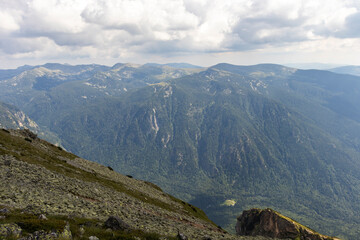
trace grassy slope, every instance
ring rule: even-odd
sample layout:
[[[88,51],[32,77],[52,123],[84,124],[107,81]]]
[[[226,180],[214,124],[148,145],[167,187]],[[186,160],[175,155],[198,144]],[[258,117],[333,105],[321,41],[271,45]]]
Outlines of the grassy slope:
[[[33,204],[36,211],[52,214],[66,213],[78,215],[89,218],[94,216],[98,219],[103,219],[110,214],[117,214],[112,205],[108,206],[105,201],[111,201],[111,197],[102,195],[107,195],[106,188],[116,199],[116,195],[124,196],[117,203],[126,209],[122,216],[130,215],[126,221],[137,222],[135,214],[141,217],[141,211],[146,216],[155,214],[154,218],[144,217],[144,225],[141,225],[143,231],[155,231],[164,235],[176,234],[175,222],[179,222],[176,227],[183,229],[191,234],[204,234],[204,228],[208,229],[210,234],[223,234],[206,216],[201,210],[164,193],[156,186],[150,183],[128,178],[118,174],[105,167],[79,159],[74,155],[44,141],[24,136],[12,136],[6,131],[0,130],[0,153],[6,166],[9,165],[10,170],[6,167],[1,169],[10,172],[11,177],[6,178],[6,174],[2,175],[1,187],[2,191],[1,204],[22,208]],[[71,184],[76,185],[80,183],[78,187],[88,186],[92,187],[96,186],[97,191],[101,191],[96,196],[91,193],[92,189],[85,189],[67,190],[66,185]],[[65,188],[66,190],[54,187],[54,183],[45,178],[45,185],[40,185],[43,178],[50,174],[55,174],[54,182],[61,180],[60,188]],[[21,185],[22,177],[39,178],[36,186],[34,179],[32,183],[24,182]],[[161,222],[161,218],[172,226],[164,226],[153,229],[158,224],[166,224]],[[42,188],[48,188],[43,196],[38,196],[37,191],[41,192]],[[100,209],[104,201],[108,211]],[[27,171],[25,176],[19,175],[23,171]],[[52,199],[58,197],[60,192],[62,199]],[[53,191],[60,191],[59,193],[52,195]],[[33,174],[31,165],[36,169]],[[148,227],[145,223],[152,220]],[[135,210],[130,208],[135,206],[139,208]],[[10,131],[15,135],[19,132]],[[127,205],[128,201],[133,203]],[[66,206],[71,210],[68,212]],[[34,186],[29,188],[29,184]]]

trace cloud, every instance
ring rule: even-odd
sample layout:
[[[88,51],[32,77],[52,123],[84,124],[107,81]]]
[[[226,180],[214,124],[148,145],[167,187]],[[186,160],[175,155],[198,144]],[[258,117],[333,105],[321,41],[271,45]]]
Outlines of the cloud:
[[[229,49],[260,48],[270,45],[275,46],[282,45],[286,45],[293,42],[299,42],[310,41],[321,38],[326,38],[332,36],[337,36],[337,32],[344,27],[345,19],[356,10],[353,4],[344,4],[344,2],[334,0],[330,0],[325,4],[321,1],[274,1],[267,0],[263,1],[253,1],[248,11],[245,15],[240,16],[238,21],[234,26],[230,36],[225,43]]]
[[[15,31],[19,29],[19,25],[18,25],[16,20],[15,19],[15,15],[14,17],[11,13],[2,11],[0,9],[0,18],[2,22],[2,23],[0,26],[0,31],[8,32]]]
[[[334,35],[340,38],[359,38],[360,36],[360,12],[355,12],[357,13],[352,14],[346,18],[344,26],[344,28],[336,32]]]
[[[77,53],[81,57],[86,57],[85,51],[90,51],[89,55],[102,57],[106,55],[112,56],[151,55],[176,56],[176,54],[221,53],[271,48],[292,47],[294,43],[303,44],[313,41],[324,41],[329,38],[344,39],[360,37],[360,3],[356,0],[327,0],[325,4],[323,0],[230,0],[226,1],[208,0],[49,0],[16,0],[8,1],[0,0],[0,47],[3,57],[10,57],[25,54],[37,56],[72,56]],[[51,53],[48,46],[52,46]]]

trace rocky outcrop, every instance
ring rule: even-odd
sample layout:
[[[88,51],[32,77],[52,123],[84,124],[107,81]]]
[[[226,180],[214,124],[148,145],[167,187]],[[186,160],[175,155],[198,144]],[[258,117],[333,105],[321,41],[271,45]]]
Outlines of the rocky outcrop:
[[[262,236],[274,238],[285,239],[308,240],[334,240],[337,238],[334,238],[322,235],[300,224],[289,218],[284,216],[277,212],[269,208],[264,210],[258,209],[252,209],[244,211],[237,219],[236,230],[237,235],[246,236]]]

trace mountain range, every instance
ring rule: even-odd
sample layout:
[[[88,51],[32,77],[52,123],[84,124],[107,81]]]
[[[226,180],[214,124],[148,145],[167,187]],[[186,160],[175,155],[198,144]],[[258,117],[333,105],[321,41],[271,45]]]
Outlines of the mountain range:
[[[237,214],[243,210],[252,207],[271,207],[321,232],[347,239],[352,239],[359,234],[360,218],[357,214],[360,210],[360,110],[357,103],[360,99],[360,77],[317,70],[302,70],[271,64],[240,66],[220,64],[207,68],[181,68],[164,65],[117,64],[112,67],[93,65],[74,66],[55,64],[48,64],[41,66],[23,68],[9,72],[3,70],[0,82],[0,101],[17,106],[40,126],[47,129],[60,138],[62,146],[80,156],[110,166],[121,173],[156,183],[166,191],[204,209],[210,218],[226,229],[234,229]]]
[[[245,212],[238,218],[237,235],[229,234],[211,221],[201,209],[174,197],[164,192],[155,184],[119,174],[111,168],[83,159],[39,138],[36,134],[27,129],[18,130],[8,129],[0,129],[0,231],[0,239],[60,239],[64,240],[79,239],[96,239],[161,240],[197,239],[208,240],[215,239],[262,240],[280,238],[319,240],[335,240],[335,238],[322,235],[271,209],[261,210],[256,208]]]

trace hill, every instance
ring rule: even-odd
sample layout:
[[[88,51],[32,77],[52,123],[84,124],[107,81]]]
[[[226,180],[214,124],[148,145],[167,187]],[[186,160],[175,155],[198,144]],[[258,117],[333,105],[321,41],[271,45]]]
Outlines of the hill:
[[[329,69],[329,71],[342,74],[349,74],[357,76],[360,76],[360,66],[343,66],[341,67],[340,67]]]
[[[0,218],[0,224],[16,221],[24,230],[24,234],[32,234],[28,231],[52,227],[64,229],[66,221],[71,224],[71,230],[74,238],[79,240],[80,228],[86,229],[83,237],[89,234],[100,234],[107,240],[115,234],[127,234],[129,238],[120,239],[132,239],[137,236],[143,239],[157,239],[162,236],[174,239],[179,231],[192,239],[201,239],[201,237],[208,236],[214,239],[237,239],[236,237],[226,233],[211,222],[201,210],[167,194],[154,184],[118,174],[110,168],[80,158],[38,138],[35,134],[27,130],[0,130],[0,161],[1,167],[0,182],[1,196],[0,200],[1,212],[6,217]],[[118,232],[111,233],[101,230],[99,223],[104,223],[109,216],[117,216],[126,223],[128,229],[124,233]],[[36,216],[47,214],[41,220]]]

